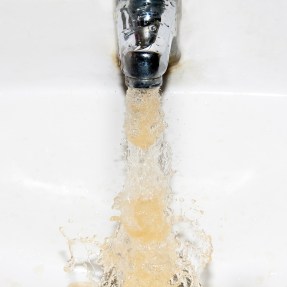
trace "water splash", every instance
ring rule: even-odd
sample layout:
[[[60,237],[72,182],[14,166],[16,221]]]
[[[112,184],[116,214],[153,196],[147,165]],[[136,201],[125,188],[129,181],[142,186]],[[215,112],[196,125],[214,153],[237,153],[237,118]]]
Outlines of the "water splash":
[[[191,287],[200,287],[200,273],[210,260],[212,251],[211,240],[197,225],[195,220],[190,220],[182,216],[176,216],[171,208],[172,196],[170,182],[172,175],[170,150],[164,138],[164,131],[166,126],[162,109],[159,89],[128,89],[126,99],[126,108],[125,131],[127,142],[127,169],[124,190],[115,198],[114,209],[120,213],[111,219],[117,223],[117,227],[114,232],[100,247],[100,254],[95,265],[102,267],[102,273],[99,279],[94,281],[94,286],[113,287],[166,287],[170,286]],[[72,270],[76,262],[73,253],[73,245],[76,241],[92,243],[89,238],[69,240],[66,235],[71,256],[66,269]],[[188,240],[184,235],[184,230],[193,235]]]

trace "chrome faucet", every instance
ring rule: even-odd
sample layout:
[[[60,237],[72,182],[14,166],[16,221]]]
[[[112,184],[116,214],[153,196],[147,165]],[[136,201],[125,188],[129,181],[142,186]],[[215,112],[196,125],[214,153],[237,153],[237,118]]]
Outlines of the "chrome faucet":
[[[177,44],[177,34],[181,5],[180,0],[116,0],[116,21],[118,41],[119,58],[121,63],[121,68],[125,76],[125,81],[127,86],[135,88],[151,88],[161,86],[162,82],[162,76],[167,70],[170,59],[179,58],[179,52]]]

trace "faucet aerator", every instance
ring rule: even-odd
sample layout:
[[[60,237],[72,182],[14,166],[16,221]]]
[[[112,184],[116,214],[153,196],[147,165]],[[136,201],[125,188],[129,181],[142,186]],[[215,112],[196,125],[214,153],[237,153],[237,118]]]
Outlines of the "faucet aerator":
[[[121,64],[121,68],[125,76],[127,86],[134,88],[152,88],[161,86],[162,82],[162,76],[167,70],[170,59],[179,55],[177,48],[178,47],[177,40],[178,20],[180,13],[180,9],[181,5],[180,0],[117,0],[116,11],[117,31],[118,39],[119,57]]]

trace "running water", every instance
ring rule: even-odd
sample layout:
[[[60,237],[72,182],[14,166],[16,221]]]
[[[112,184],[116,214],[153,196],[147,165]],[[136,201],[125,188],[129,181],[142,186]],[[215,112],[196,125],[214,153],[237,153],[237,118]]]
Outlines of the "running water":
[[[172,196],[170,185],[172,173],[170,162],[170,153],[169,148],[164,138],[164,131],[166,126],[162,109],[160,91],[156,89],[128,89],[126,97],[126,108],[125,131],[127,142],[127,171],[124,189],[115,199],[114,206],[119,212],[119,216],[115,216],[111,219],[117,222],[117,228],[101,247],[101,254],[98,263],[103,268],[103,274],[96,286],[107,287],[166,287],[170,286],[193,287],[200,287],[200,273],[210,260],[212,250],[210,238],[191,221],[181,216],[175,216],[171,208]],[[188,223],[188,233],[193,233],[191,241],[185,239],[179,229],[181,222]],[[69,244],[71,253],[70,268],[75,264],[71,244]]]

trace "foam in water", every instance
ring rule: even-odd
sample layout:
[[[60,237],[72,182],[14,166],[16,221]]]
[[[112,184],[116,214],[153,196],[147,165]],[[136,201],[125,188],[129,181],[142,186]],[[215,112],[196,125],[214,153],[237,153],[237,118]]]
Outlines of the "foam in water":
[[[210,260],[212,250],[210,238],[191,221],[181,216],[175,216],[171,209],[172,194],[170,187],[172,172],[170,165],[170,155],[169,148],[164,138],[164,130],[166,126],[161,106],[161,98],[159,89],[128,89],[126,97],[126,108],[125,131],[127,142],[127,170],[125,183],[123,191],[115,198],[114,207],[120,214],[111,219],[117,222],[117,228],[101,247],[100,255],[97,263],[102,267],[103,273],[96,286],[113,287],[166,287],[170,286],[193,287],[201,287],[199,274]],[[179,225],[184,222],[192,235],[192,240],[185,239],[179,231]],[[72,247],[73,242],[68,240],[71,258],[66,269],[71,270],[75,263]]]

